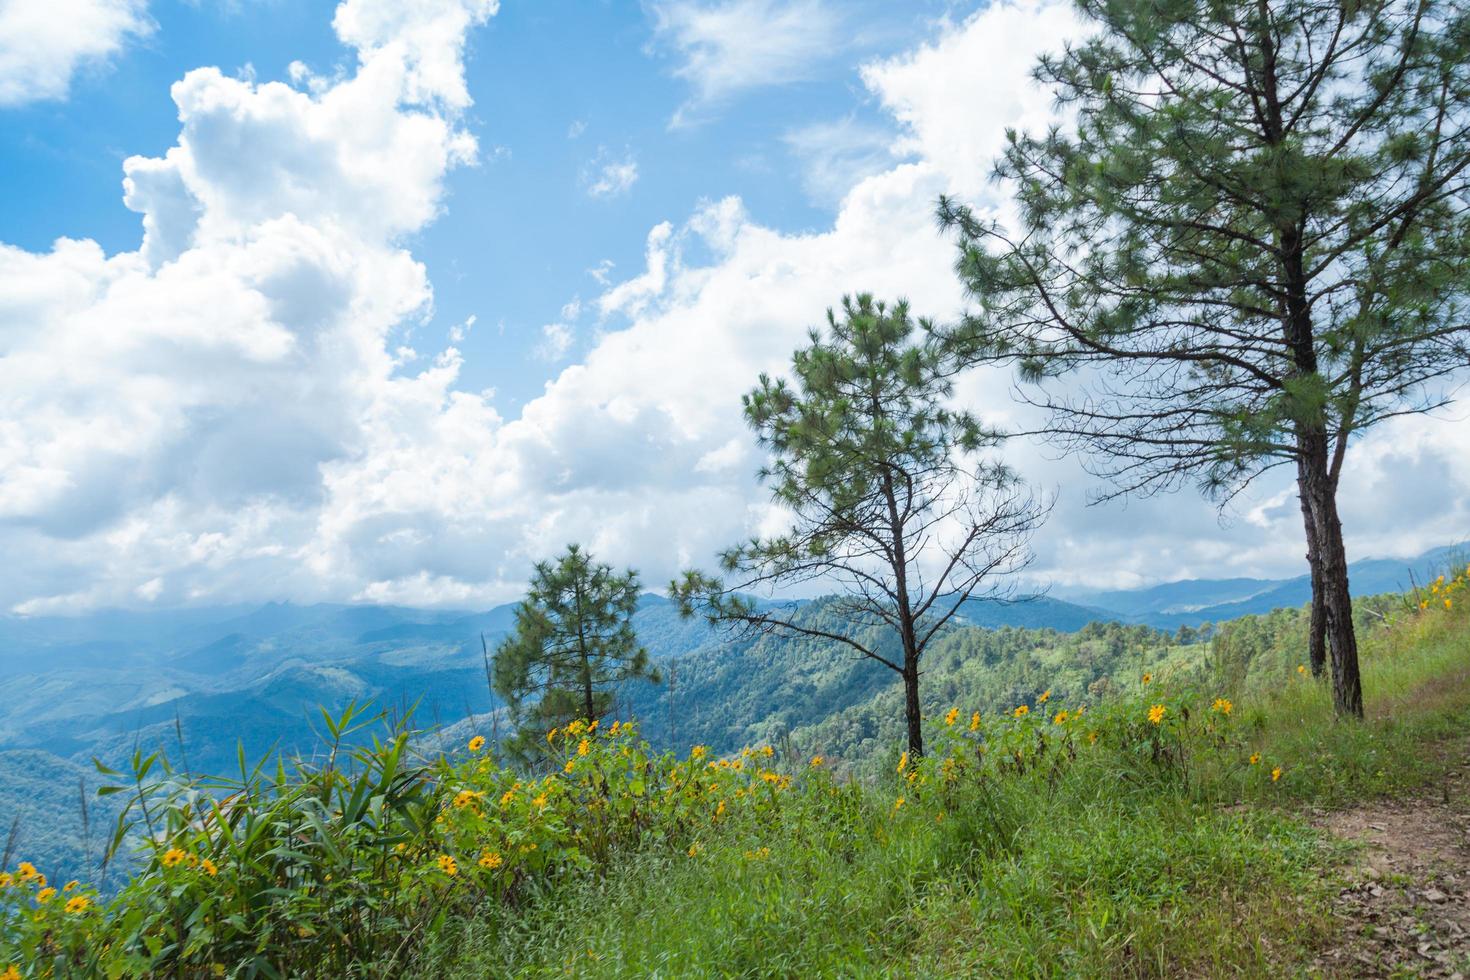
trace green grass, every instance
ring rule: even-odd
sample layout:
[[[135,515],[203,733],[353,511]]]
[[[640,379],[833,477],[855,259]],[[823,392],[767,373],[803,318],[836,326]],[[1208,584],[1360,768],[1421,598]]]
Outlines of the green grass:
[[[627,856],[608,874],[560,881],[516,908],[488,906],[482,915],[449,924],[426,949],[419,970],[434,976],[1066,976],[1289,975],[1303,971],[1332,931],[1327,905],[1346,846],[1325,838],[1301,816],[1307,807],[1343,806],[1361,798],[1406,794],[1433,780],[1444,764],[1438,746],[1470,723],[1470,637],[1459,614],[1416,617],[1365,636],[1363,663],[1370,718],[1363,724],[1335,720],[1325,686],[1286,669],[1249,680],[1257,695],[1240,697],[1230,744],[1190,744],[1184,764],[1160,767],[1122,748],[1085,754],[1074,764],[969,783],[958,798],[893,809],[897,783],[802,794],[776,825],[730,824],[691,855],[656,847]],[[1252,749],[1264,756],[1259,767],[1244,761]],[[1273,783],[1266,772],[1279,764],[1284,777]]]

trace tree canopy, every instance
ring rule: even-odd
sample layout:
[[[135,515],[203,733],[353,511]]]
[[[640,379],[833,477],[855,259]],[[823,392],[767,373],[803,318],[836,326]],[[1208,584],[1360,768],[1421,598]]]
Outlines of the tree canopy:
[[[598,562],[574,543],[554,562],[537,562],[525,600],[517,608],[514,628],[494,653],[493,681],[496,692],[505,698],[518,725],[520,748],[538,743],[542,733],[574,719],[593,720],[608,712],[616,685],[630,679],[659,680],[658,672],[650,666],[647,652],[638,642],[630,621],[639,600],[638,574],[630,568],[619,575],[610,565]]]
[[[1452,375],[1470,363],[1470,201],[1470,10],[1463,3],[1422,0],[1127,3],[1081,0],[1079,7],[1099,27],[1086,41],[1041,62],[1036,72],[1074,121],[1041,134],[1011,133],[995,174],[1015,187],[1021,225],[1014,230],[983,220],[957,201],[940,200],[940,223],[958,234],[960,275],[979,307],[950,334],[962,358],[1015,361],[1024,380],[1042,382],[1082,368],[1086,381],[1067,390],[1044,384],[1024,397],[1049,411],[1048,435],[1068,449],[1083,449],[1119,495],[1168,489],[1190,479],[1225,500],[1265,470],[1288,464],[1296,471],[1314,577],[1331,640],[1338,709],[1362,713],[1337,494],[1345,453],[1354,437],[1384,419],[1445,404]]]
[[[922,753],[918,666],[924,650],[972,597],[1008,595],[1003,576],[1027,565],[1029,536],[1046,510],[1004,465],[986,455],[998,441],[972,414],[950,406],[953,359],[930,335],[930,324],[915,323],[905,302],[889,306],[865,294],[843,300],[841,318],[829,310],[827,332],[812,331],[809,345],[793,355],[794,384],[762,375],[756,388],[743,398],[745,417],[770,457],[760,476],[771,487],[772,501],[792,518],[788,531],[734,545],[720,556],[725,579],[690,570],[670,590],[691,615],[698,606],[712,619],[744,628],[820,637],[901,674],[905,680],[909,751]],[[813,584],[842,590],[829,611],[848,628],[830,630],[796,620],[787,604],[757,602],[747,594],[752,590]],[[898,654],[880,648],[858,632],[880,626],[899,637]]]

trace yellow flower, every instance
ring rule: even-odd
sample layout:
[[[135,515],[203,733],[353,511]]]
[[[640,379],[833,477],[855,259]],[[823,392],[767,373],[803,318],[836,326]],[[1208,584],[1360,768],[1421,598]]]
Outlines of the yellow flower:
[[[502,856],[497,852],[486,851],[482,853],[478,861],[478,865],[482,868],[488,870],[493,870],[502,866],[503,860]]]
[[[78,914],[84,911],[89,907],[90,903],[89,899],[81,895],[77,895],[68,900],[65,906],[65,912],[72,914]]]
[[[1089,732],[1088,739],[1089,744],[1095,744],[1098,739],[1098,732],[1094,730],[1094,731]]]
[[[1163,704],[1155,704],[1149,709],[1148,716],[1148,720],[1153,724],[1157,725],[1161,724],[1167,710]]]
[[[458,875],[458,869],[457,864],[453,857],[446,854],[441,854],[437,860],[437,864],[440,870],[448,876],[452,877]]]
[[[23,861],[18,864],[17,869],[18,878],[23,883],[38,877],[38,873],[34,865],[29,862]]]
[[[213,877],[217,876],[218,872],[217,867],[212,860],[205,858],[200,863],[200,867],[208,876]]]
[[[1212,706],[1212,710],[1224,715],[1229,715],[1233,709],[1233,704],[1229,699],[1223,698],[1216,698]]]
[[[1249,764],[1253,766],[1259,764],[1261,759],[1261,756],[1259,752],[1251,754],[1249,758]]]
[[[699,846],[697,842],[690,845],[687,851],[688,856],[692,858],[698,855],[699,850]]]
[[[587,738],[581,738],[577,747],[577,752],[578,756],[586,756],[589,754],[591,747],[591,741]]]
[[[1019,718],[1028,714],[1030,709],[1029,705],[1023,704],[1014,709],[1013,716]]]
[[[1444,599],[1444,606],[1446,610],[1452,609],[1452,599],[1448,597]]]
[[[67,882],[62,889],[63,892],[69,892],[77,888],[81,882],[74,879]]]
[[[511,789],[503,793],[499,801],[499,806],[503,809],[509,806],[515,799],[515,789]]]
[[[707,746],[701,745],[695,745],[690,752],[690,759],[693,761],[698,761],[703,759],[707,756],[708,752]]]
[[[5,888],[10,887],[14,880],[13,876],[7,872],[0,872],[0,888]]]
[[[715,813],[716,818],[723,816],[726,810],[726,803],[724,800],[720,800],[717,805]]]
[[[164,867],[174,867],[184,862],[187,857],[186,851],[176,848],[171,848],[161,857],[161,862]]]
[[[896,771],[900,773],[904,772],[908,765],[909,759],[909,755],[907,751],[904,751],[901,755],[900,759],[896,768]]]
[[[977,711],[972,714],[969,729],[972,732],[977,731],[980,726],[981,717],[979,712]]]
[[[1419,604],[1419,610],[1427,610],[1428,604],[1428,600],[1421,600]]]
[[[455,797],[452,804],[455,808],[460,809],[474,805],[482,794],[469,790],[461,790]]]
[[[539,808],[544,808],[548,802],[547,796],[544,794],[538,794],[532,801],[535,806]]]
[[[821,767],[824,763],[824,757],[820,755],[814,755],[811,760],[811,765],[814,767]]]
[[[552,744],[557,734],[559,729],[554,727],[547,732],[546,739],[548,744]]]
[[[959,711],[958,707],[952,707],[947,713],[944,718],[946,726],[951,727],[955,724],[959,715]]]
[[[1296,669],[1297,673],[1300,675],[1305,675],[1307,671],[1306,665],[1299,664]]]
[[[1050,699],[1051,690],[1047,688],[1037,699],[1037,704],[1045,703]]]
[[[1058,712],[1054,718],[1054,724],[1059,725],[1066,723],[1069,717],[1067,710],[1063,710]]]
[[[0,972],[0,980],[22,980],[22,976],[17,967],[12,964],[7,966],[3,972]]]
[[[470,739],[467,746],[469,751],[473,753],[477,753],[484,747],[485,741],[484,736],[476,735]]]
[[[564,772],[568,774],[572,772],[575,766],[574,760],[569,758],[564,766]]]
[[[761,750],[761,753],[764,757],[769,758],[773,757],[774,753],[773,747],[769,745],[764,745]]]
[[[1142,684],[1147,685],[1151,683],[1153,679],[1153,674],[1145,672],[1142,676]]]
[[[57,894],[57,889],[50,887],[46,887],[37,892],[35,898],[38,903],[43,904],[47,902]]]
[[[894,809],[897,810],[903,807],[905,803],[905,797],[899,796],[895,801],[894,805]]]
[[[1271,771],[1271,778],[1273,782],[1278,781],[1283,774],[1283,770],[1279,765]]]

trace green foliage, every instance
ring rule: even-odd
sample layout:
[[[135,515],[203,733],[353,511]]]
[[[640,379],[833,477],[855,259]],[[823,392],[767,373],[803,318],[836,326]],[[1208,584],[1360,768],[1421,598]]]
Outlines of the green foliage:
[[[974,596],[999,594],[994,581],[1029,562],[1028,538],[1045,511],[1005,466],[979,456],[999,441],[972,414],[947,407],[957,363],[945,347],[931,340],[932,324],[919,320],[920,340],[904,301],[891,307],[862,293],[843,300],[841,318],[829,309],[827,333],[812,331],[809,345],[793,354],[794,385],[762,375],[757,388],[743,397],[745,416],[770,458],[760,475],[771,487],[772,499],[793,517],[789,531],[728,548],[720,557],[725,579],[689,570],[669,588],[688,615],[700,608],[711,621],[735,624],[747,631],[820,637],[902,675],[906,691],[905,714],[910,750],[922,753],[922,728],[918,701],[919,663],[928,645]],[[800,622],[787,610],[751,599],[751,589],[835,582],[845,591],[829,608],[847,628],[825,631]],[[884,627],[898,638],[897,657],[858,635],[867,627]]]
[[[107,867],[105,859],[108,841],[118,810],[114,800],[95,795],[100,782],[96,771],[36,750],[0,751],[0,851],[24,855],[59,879],[86,878],[105,886],[126,880],[127,867]],[[7,839],[14,827],[14,841]]]
[[[520,728],[511,746],[516,754],[525,758],[538,749],[543,734],[550,728],[561,727],[573,719],[591,720],[608,712],[614,686],[631,679],[660,680],[633,631],[632,618],[639,604],[638,574],[631,569],[620,575],[608,565],[595,562],[574,543],[558,561],[537,563],[526,599],[517,607],[514,631],[495,649],[493,673],[495,691],[505,699]]]
[[[1386,706],[1365,725],[1333,724],[1331,699],[1321,685],[1272,653],[1289,620],[1264,628],[1242,684],[1251,693],[1230,697],[1215,678],[1203,645],[1164,652],[1156,668],[1085,695],[1056,682],[999,711],[983,710],[968,690],[931,721],[928,755],[893,757],[868,781],[840,779],[829,759],[770,745],[719,755],[699,745],[682,757],[653,754],[630,725],[575,722],[548,734],[551,773],[534,779],[494,763],[480,739],[447,758],[415,759],[401,723],[367,745],[353,743],[376,719],[356,708],[321,719],[328,739],[319,763],[243,769],[238,779],[203,779],[173,771],[162,757],[137,755],[119,840],[135,825],[143,835],[141,871],[111,900],[85,884],[57,891],[45,868],[21,863],[0,879],[0,972],[13,965],[25,976],[239,975],[644,975],[655,969],[686,975],[1142,975],[1291,973],[1305,966],[1328,927],[1323,873],[1336,854],[1293,817],[1302,806],[1409,789],[1436,771],[1423,740],[1461,732],[1470,720],[1470,675],[1463,670],[1470,613],[1452,601],[1470,588],[1470,569],[1430,584],[1438,605],[1387,599],[1369,605],[1365,665]],[[1071,649],[1140,657],[1158,634],[1098,628]]]

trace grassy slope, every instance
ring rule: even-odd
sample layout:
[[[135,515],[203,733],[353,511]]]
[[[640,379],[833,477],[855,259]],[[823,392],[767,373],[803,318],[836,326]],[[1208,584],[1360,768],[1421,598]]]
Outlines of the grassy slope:
[[[1464,613],[1419,616],[1365,637],[1363,657],[1370,718],[1364,725],[1336,723],[1324,687],[1298,678],[1287,656],[1248,676],[1233,719],[1235,731],[1264,756],[1265,766],[1249,766],[1239,752],[1197,752],[1189,764],[1161,774],[1124,752],[1097,752],[1052,776],[1036,768],[944,809],[892,806],[894,786],[858,790],[835,818],[829,810],[778,828],[751,826],[723,834],[691,859],[656,850],[634,857],[608,878],[565,883],[518,910],[494,910],[444,931],[421,966],[432,975],[905,975],[1279,975],[1297,971],[1329,933],[1326,903],[1339,846],[1323,839],[1300,816],[1310,806],[1339,806],[1361,797],[1410,793],[1437,772],[1436,744],[1470,723],[1470,635]],[[1276,784],[1264,775],[1276,764],[1286,773]]]

